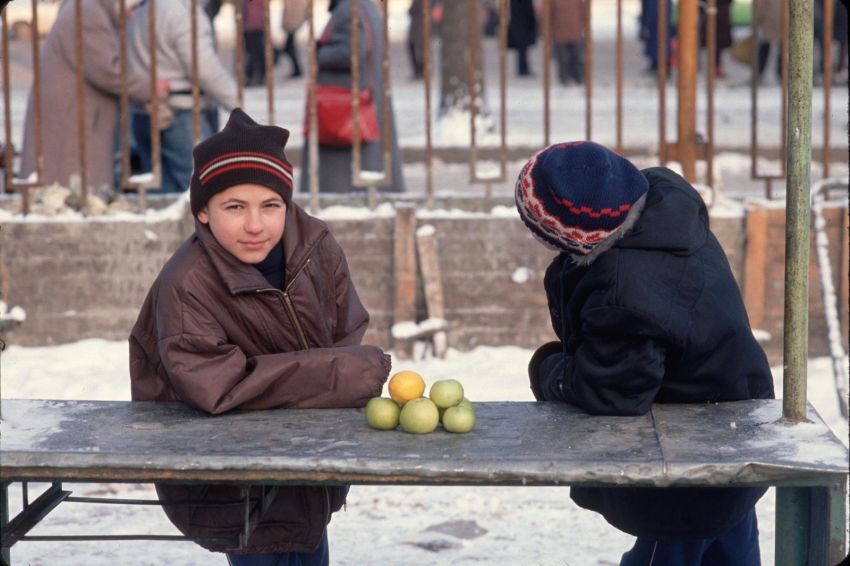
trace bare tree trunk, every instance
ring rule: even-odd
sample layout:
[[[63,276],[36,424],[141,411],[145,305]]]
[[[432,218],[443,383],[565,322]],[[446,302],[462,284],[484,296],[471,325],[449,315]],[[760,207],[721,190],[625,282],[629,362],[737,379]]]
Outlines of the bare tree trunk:
[[[484,55],[482,47],[480,17],[481,9],[479,0],[451,0],[443,2],[443,16],[441,24],[441,93],[439,114],[444,115],[453,110],[467,111],[469,107],[469,72],[470,52],[469,39],[471,30],[469,26],[470,12],[469,2],[473,3],[476,25],[472,27],[474,31],[475,59],[476,67],[475,78],[478,103],[477,114],[482,115],[489,114],[486,103],[483,76],[483,61]]]

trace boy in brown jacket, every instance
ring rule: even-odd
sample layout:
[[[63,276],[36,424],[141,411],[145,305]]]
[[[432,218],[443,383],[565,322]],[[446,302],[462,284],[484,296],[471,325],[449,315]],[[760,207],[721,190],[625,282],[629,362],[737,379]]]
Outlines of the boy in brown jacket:
[[[390,358],[377,347],[359,345],[370,321],[350,278],[345,255],[325,225],[292,202],[292,168],[282,151],[290,133],[284,128],[259,125],[240,109],[234,110],[225,128],[193,148],[194,168],[190,189],[191,210],[195,218],[195,231],[170,258],[152,286],[130,336],[130,370],[133,401],[180,401],[214,415],[236,409],[362,407],[370,397],[379,395],[390,370]],[[248,547],[238,548],[236,542],[245,515],[241,505],[197,506],[163,506],[168,516],[181,531],[209,550],[227,552],[230,564],[328,564],[327,527],[331,514],[344,504],[347,486],[280,486],[277,497],[249,539]],[[156,487],[162,501],[236,501],[241,497],[238,485],[160,485]]]

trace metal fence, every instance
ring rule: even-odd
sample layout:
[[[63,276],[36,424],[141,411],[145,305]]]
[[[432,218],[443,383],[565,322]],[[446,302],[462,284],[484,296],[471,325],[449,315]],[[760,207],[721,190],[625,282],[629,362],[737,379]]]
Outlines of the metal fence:
[[[673,161],[680,163],[685,177],[697,183],[696,163],[702,161],[706,164],[704,183],[712,187],[715,182],[715,102],[716,0],[705,0],[706,21],[705,110],[706,136],[696,132],[701,110],[697,108],[698,62],[698,1],[684,0],[678,3],[676,90],[677,140],[667,140],[668,84],[667,40],[667,0],[658,0],[658,64],[657,85],[658,115],[658,164],[663,165]],[[480,25],[480,0],[467,0],[468,13],[467,52],[470,91],[469,116],[470,147],[461,149],[468,156],[470,185],[483,185],[488,198],[492,183],[506,181],[511,134],[507,121],[507,58],[508,0],[496,0],[498,19],[498,81],[499,119],[498,174],[482,174],[479,168],[480,151],[476,117],[480,110],[476,87],[476,71],[481,45],[475,26]],[[150,9],[149,27],[152,169],[148,175],[130,176],[129,105],[127,86],[127,10],[135,1],[120,0],[121,10],[118,32],[120,38],[121,90],[116,102],[120,105],[121,177],[117,182],[119,190],[137,192],[141,208],[145,208],[145,190],[161,185],[157,106],[164,103],[157,95],[156,30],[155,10]],[[428,206],[435,203],[434,175],[440,173],[434,161],[433,112],[432,0],[421,1],[424,43],[423,97],[425,197]],[[9,156],[5,170],[5,191],[21,193],[24,214],[30,210],[29,189],[43,185],[43,158],[44,136],[40,102],[43,90],[39,52],[41,38],[34,32],[31,37],[35,139],[37,169],[34,178],[17,179]],[[318,171],[320,166],[316,113],[316,13],[317,0],[306,0],[309,71],[306,117],[310,133],[304,141],[310,144],[310,205],[316,211],[319,207]],[[750,178],[764,181],[766,197],[774,197],[773,183],[785,178],[785,161],[779,172],[763,172],[757,163],[765,151],[759,131],[758,27],[752,25]],[[76,83],[69,95],[76,97],[80,187],[84,203],[90,188],[87,184],[85,118],[85,55],[83,51],[83,0],[65,0],[74,4],[76,12]],[[553,37],[550,0],[540,1],[542,47],[542,145],[550,144],[552,116],[550,62]],[[616,0],[616,30],[614,78],[615,114],[614,149],[624,152],[624,62],[623,0]],[[366,188],[370,205],[374,206],[381,187],[391,183],[392,155],[387,134],[383,136],[383,175],[364,174],[360,166],[362,147],[357,133],[353,145],[352,185]],[[583,23],[585,64],[583,117],[585,138],[593,140],[594,83],[594,22],[588,9]],[[253,0],[264,3],[263,28],[267,122],[275,123],[276,91],[270,5],[277,0]],[[193,102],[193,134],[196,144],[201,134],[201,94],[199,85],[198,32],[198,0],[189,1],[192,36],[191,91]],[[5,10],[2,16],[2,57],[5,145],[9,153],[12,146],[12,128],[9,61],[9,25]],[[244,101],[243,18],[241,1],[234,1],[233,8],[235,30],[234,67],[240,105]],[[789,0],[784,0],[782,39],[782,103],[780,156],[785,154],[786,137],[788,19]],[[823,88],[823,133],[821,158],[824,176],[829,176],[833,141],[830,136],[830,87]],[[391,96],[388,2],[381,2],[384,42],[383,61],[385,101]],[[357,113],[359,80],[357,9],[352,9],[352,102]],[[831,45],[835,0],[824,0],[824,45]],[[824,49],[824,85],[832,85],[832,49]],[[30,0],[32,11],[31,30],[39,29],[37,0]],[[760,0],[754,0],[753,16],[766,8]],[[352,0],[352,7],[370,0]],[[150,5],[164,0],[146,0]],[[391,106],[384,104],[386,114]]]

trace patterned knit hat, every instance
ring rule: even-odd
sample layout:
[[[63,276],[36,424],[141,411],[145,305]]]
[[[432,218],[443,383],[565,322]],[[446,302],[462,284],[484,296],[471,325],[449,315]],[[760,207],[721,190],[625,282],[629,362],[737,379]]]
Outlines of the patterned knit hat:
[[[515,196],[516,204],[522,220],[537,238],[556,249],[586,256],[599,243],[616,233],[625,220],[630,209],[648,190],[648,181],[632,163],[608,149],[593,142],[574,142],[551,145],[535,154],[523,168],[516,183]]]
[[[284,148],[289,136],[289,130],[275,126],[259,125],[240,108],[236,108],[232,112],[224,129],[199,143],[193,150],[194,169],[190,185],[190,201],[192,213],[196,216],[204,207],[213,195],[235,185],[252,183],[265,186],[279,193],[288,206],[291,200],[293,182],[292,167],[284,155]]]

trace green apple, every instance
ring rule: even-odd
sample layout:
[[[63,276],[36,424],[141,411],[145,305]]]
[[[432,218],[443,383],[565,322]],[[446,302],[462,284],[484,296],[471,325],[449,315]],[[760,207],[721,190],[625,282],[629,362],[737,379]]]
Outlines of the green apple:
[[[402,408],[400,414],[400,422],[402,430],[408,433],[417,434],[426,434],[434,431],[439,423],[439,414],[437,406],[429,399],[423,397],[409,401]]]
[[[442,421],[443,427],[446,431],[454,433],[467,433],[473,429],[476,421],[475,413],[472,408],[462,405],[447,408],[443,415]]]
[[[384,397],[376,397],[369,400],[365,409],[365,413],[367,422],[370,427],[380,430],[390,430],[394,429],[399,425],[399,421],[401,409],[392,399]]]
[[[435,381],[430,389],[429,396],[438,408],[447,408],[452,407],[461,402],[464,397],[464,391],[460,382],[453,379],[448,379]]]

